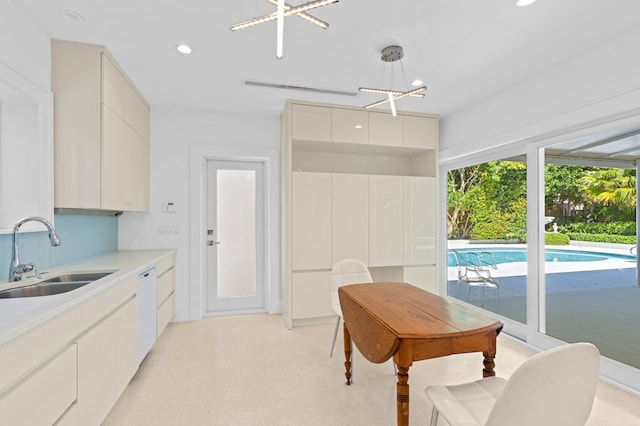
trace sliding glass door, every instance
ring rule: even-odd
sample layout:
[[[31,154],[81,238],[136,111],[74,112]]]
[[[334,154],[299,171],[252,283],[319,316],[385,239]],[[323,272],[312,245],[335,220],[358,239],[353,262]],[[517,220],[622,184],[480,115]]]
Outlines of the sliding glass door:
[[[519,158],[508,158],[475,164],[448,171],[447,274],[447,295],[469,304],[474,305],[520,324],[526,324],[527,293],[526,288],[527,265],[526,260],[527,252],[526,227],[527,209],[526,186],[527,170],[526,163]]]
[[[473,160],[459,159],[442,170],[447,179],[447,204],[446,285],[441,289],[447,296],[458,302],[474,306],[500,318],[505,324],[504,332],[524,340],[536,347],[546,349],[568,342],[588,341],[594,343],[603,355],[602,374],[640,392],[640,288],[637,270],[637,171],[640,166],[640,130],[635,132],[619,131],[619,136],[608,134],[544,145],[543,143],[475,155]]]

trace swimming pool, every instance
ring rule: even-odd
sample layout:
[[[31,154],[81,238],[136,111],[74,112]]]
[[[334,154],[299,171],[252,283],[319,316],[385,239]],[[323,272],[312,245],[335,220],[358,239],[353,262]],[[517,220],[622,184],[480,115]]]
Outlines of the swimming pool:
[[[545,262],[577,262],[600,261],[611,259],[618,259],[636,262],[636,256],[596,252],[573,250],[545,249]],[[527,262],[527,256],[526,248],[505,248],[480,247],[476,248],[454,249],[464,256],[468,252],[488,252],[492,254],[495,260],[496,264],[519,262]],[[448,265],[453,267],[457,266],[455,256],[450,248],[448,252]]]

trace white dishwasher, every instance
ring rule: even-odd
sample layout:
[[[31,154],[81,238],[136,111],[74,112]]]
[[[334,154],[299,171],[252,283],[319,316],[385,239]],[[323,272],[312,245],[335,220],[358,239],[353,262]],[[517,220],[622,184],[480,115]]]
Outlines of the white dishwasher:
[[[155,342],[156,338],[157,304],[157,286],[156,271],[155,267],[152,267],[140,273],[138,279],[138,290],[137,295],[139,311],[139,351],[138,362],[141,363]]]

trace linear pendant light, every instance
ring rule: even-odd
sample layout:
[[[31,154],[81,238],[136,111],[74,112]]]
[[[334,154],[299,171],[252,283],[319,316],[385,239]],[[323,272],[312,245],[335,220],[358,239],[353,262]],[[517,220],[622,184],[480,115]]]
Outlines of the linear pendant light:
[[[277,7],[276,12],[234,24],[229,27],[230,31],[235,31],[251,27],[260,24],[277,20],[277,40],[276,57],[281,60],[282,56],[284,33],[284,18],[293,15],[295,15],[323,29],[327,29],[329,24],[305,12],[313,9],[338,2],[340,0],[316,0],[308,2],[298,6],[293,6],[288,4],[283,0],[265,0],[269,3]]]
[[[383,99],[367,105],[363,107],[367,109],[375,107],[389,102],[393,117],[396,117],[396,108],[395,101],[404,97],[415,97],[422,98],[426,95],[422,92],[428,88],[425,85],[412,90],[404,91],[400,91],[389,89],[370,88],[362,87],[358,88],[360,92],[381,94],[387,95]],[[400,61],[404,55],[403,50],[401,46],[388,46],[383,49],[381,53],[381,59],[384,63]],[[406,85],[406,75],[404,75],[404,67],[402,69]],[[390,86],[394,83],[391,80]],[[383,63],[383,71],[385,65]]]

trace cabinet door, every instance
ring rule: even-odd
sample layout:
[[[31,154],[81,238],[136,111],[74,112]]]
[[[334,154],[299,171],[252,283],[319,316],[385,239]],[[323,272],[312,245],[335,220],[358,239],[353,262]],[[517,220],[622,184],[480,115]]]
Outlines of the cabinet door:
[[[408,116],[404,116],[404,147],[410,148],[429,149],[437,149],[438,129],[438,124],[437,119],[430,117]]]
[[[96,425],[102,422],[136,371],[138,362],[138,306],[136,298],[131,298],[128,302],[92,328],[78,340],[78,420],[80,425]]]
[[[76,345],[73,344],[31,375],[10,392],[3,396],[0,402],[0,422],[4,425],[50,425],[55,423],[76,400],[76,374],[77,370],[76,361]],[[10,364],[4,368],[11,368]]]
[[[316,173],[294,172],[292,176],[291,248],[292,252],[292,266],[293,270],[314,269],[330,269],[332,265],[331,260],[331,174]]]
[[[292,298],[293,302],[292,313],[293,319],[315,318],[334,315],[330,302],[331,278],[329,270],[319,272],[294,272],[292,275]]]
[[[347,109],[332,108],[331,122],[332,128],[332,141],[335,142],[361,144],[368,144],[369,133],[368,112],[364,111]]]
[[[123,195],[123,210],[144,212],[148,211],[149,189],[149,154],[148,141],[127,124],[126,128],[125,153],[121,158],[123,170],[123,185],[122,189]]]
[[[396,146],[401,147],[403,144],[404,126],[403,128],[404,117],[400,115],[393,117],[391,113],[369,112],[369,144],[373,145],[388,146]]]
[[[428,291],[438,295],[436,266],[408,266],[403,268],[403,282],[405,282],[427,291]]]
[[[138,347],[139,343],[138,326],[139,317],[138,303],[136,298],[132,298],[131,300],[116,312],[110,320],[113,328],[113,335],[115,347],[115,398],[117,399],[123,392],[138,369]]]
[[[125,118],[125,88],[128,84],[120,72],[106,54],[102,54],[102,103],[106,105],[117,115],[124,120]]]
[[[369,266],[383,266],[402,265],[403,261],[403,178],[399,176],[382,176],[374,175],[369,177]]]
[[[53,43],[52,50],[52,87],[54,94],[55,123],[54,128],[54,162],[54,207],[95,209],[100,208],[100,170],[101,136],[101,57],[99,53],[79,49],[63,47]]]
[[[291,136],[292,140],[323,141],[331,142],[331,108],[315,106],[292,104]]]
[[[134,88],[127,84],[124,91],[124,120],[138,133],[145,139],[149,141],[149,127],[150,113],[149,108],[145,102]]]
[[[349,258],[357,259],[368,264],[368,176],[352,174],[332,174],[331,206],[331,241],[332,265],[342,259]]]
[[[115,350],[113,338],[113,330],[105,320],[94,327],[78,340],[78,421],[80,425],[99,425],[106,416],[116,401],[115,392],[116,385],[115,370]]]
[[[124,166],[126,159],[126,146],[129,130],[123,120],[119,117],[107,106],[103,106],[103,134],[101,168],[101,205],[102,209],[120,210],[124,209],[124,198],[123,189],[125,185],[124,180]]]
[[[436,263],[436,249],[435,245],[436,237],[436,179],[429,177],[414,177],[404,176],[404,265],[432,265]]]

